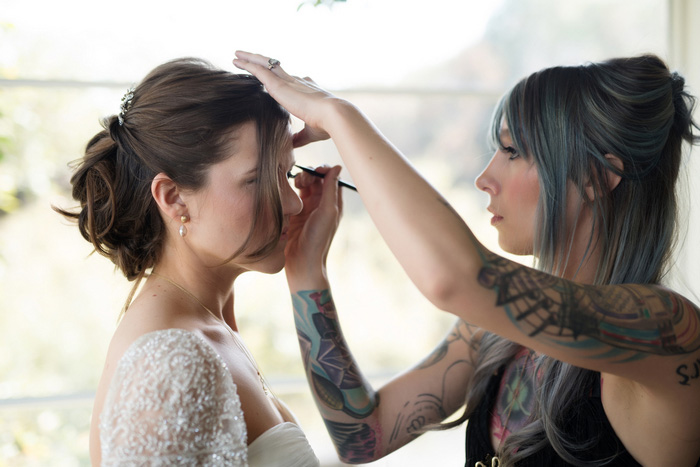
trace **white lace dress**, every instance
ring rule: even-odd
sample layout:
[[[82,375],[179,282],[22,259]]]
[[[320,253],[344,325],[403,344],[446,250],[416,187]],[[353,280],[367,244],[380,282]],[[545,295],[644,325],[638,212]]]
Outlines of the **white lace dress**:
[[[217,466],[318,466],[319,462],[298,425],[289,422],[278,425],[265,432],[248,447],[245,422],[233,379],[222,359],[207,343],[191,332],[179,329],[170,329],[150,333],[140,337],[128,349],[119,362],[110,386],[100,420],[100,437],[103,466],[155,466],[178,465]]]

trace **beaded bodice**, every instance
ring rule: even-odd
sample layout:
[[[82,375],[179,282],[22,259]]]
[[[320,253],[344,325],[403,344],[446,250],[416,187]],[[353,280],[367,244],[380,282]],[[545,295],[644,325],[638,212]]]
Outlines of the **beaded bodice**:
[[[224,362],[212,348],[193,333],[178,328],[148,333],[136,340],[123,355],[115,371],[100,419],[100,436],[103,466],[149,465],[247,466],[246,428],[235,384]]]

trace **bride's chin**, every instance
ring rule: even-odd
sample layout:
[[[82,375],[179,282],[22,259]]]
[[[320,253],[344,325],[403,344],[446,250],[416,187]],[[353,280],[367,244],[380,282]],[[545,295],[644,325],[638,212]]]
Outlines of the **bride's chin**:
[[[275,274],[280,272],[284,268],[285,262],[285,257],[283,251],[279,252],[276,251],[271,254],[258,262],[256,265],[252,265],[254,269],[262,273],[269,274]]]

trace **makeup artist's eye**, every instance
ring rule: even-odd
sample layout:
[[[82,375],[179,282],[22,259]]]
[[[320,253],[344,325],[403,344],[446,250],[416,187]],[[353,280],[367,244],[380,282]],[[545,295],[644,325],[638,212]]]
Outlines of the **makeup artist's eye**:
[[[500,148],[505,152],[509,154],[509,160],[513,160],[519,157],[520,157],[520,155],[516,149],[510,146],[505,147],[503,146]]]

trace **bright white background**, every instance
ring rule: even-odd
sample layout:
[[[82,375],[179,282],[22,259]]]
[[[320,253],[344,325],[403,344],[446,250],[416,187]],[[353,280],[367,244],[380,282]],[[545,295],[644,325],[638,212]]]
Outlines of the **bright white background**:
[[[501,1],[450,0],[441,2],[394,0],[352,0],[327,6],[314,7],[299,0],[167,1],[122,0],[108,3],[85,0],[51,1],[3,0],[2,16],[10,21],[21,34],[20,47],[42,44],[52,50],[42,58],[42,69],[35,69],[35,76],[107,80],[136,80],[157,64],[171,58],[188,55],[202,56],[223,67],[229,67],[235,49],[249,50],[280,58],[292,73],[323,77],[324,85],[335,88],[362,85],[394,84],[410,73],[442,62],[454,56],[481,36],[491,13],[501,5]],[[22,49],[6,44],[0,48],[5,65],[22,64],[33,58],[23,56]]]

